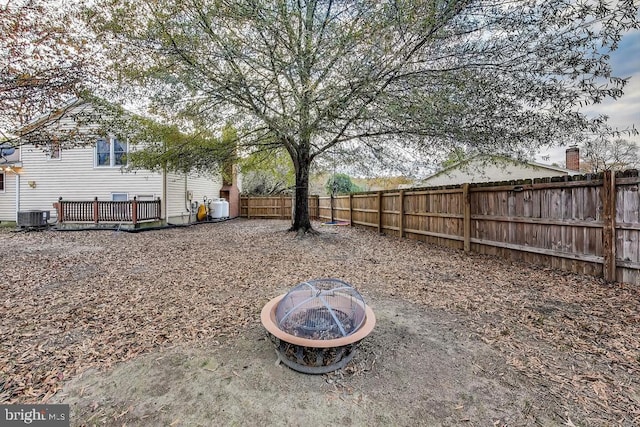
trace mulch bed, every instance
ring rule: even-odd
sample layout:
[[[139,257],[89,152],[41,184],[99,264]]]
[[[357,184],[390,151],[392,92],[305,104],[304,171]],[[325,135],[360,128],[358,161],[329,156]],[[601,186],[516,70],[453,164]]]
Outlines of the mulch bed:
[[[272,297],[307,279],[335,276],[352,284],[374,305],[377,296],[392,297],[457,314],[475,336],[499,351],[511,367],[558,401],[558,420],[577,420],[589,425],[639,425],[640,419],[640,289],[638,285],[606,284],[598,279],[389,237],[350,227],[322,228],[321,235],[300,239],[285,231],[286,221],[236,220],[229,222],[132,234],[111,231],[45,232],[15,233],[1,230],[0,313],[0,403],[46,402],[61,388],[63,381],[91,367],[106,368],[148,352],[172,345],[220,342],[244,332],[249,324],[258,322],[260,309]]]

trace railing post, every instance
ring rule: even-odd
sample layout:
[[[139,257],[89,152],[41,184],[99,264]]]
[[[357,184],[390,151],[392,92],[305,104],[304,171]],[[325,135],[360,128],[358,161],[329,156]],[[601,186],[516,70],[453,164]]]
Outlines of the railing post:
[[[58,222],[61,223],[64,221],[64,214],[63,201],[62,197],[59,197],[57,205],[57,212]]]
[[[158,197],[157,204],[157,219],[160,220],[162,219],[162,210],[161,199],[162,198]]]
[[[463,207],[463,231],[464,251],[468,253],[471,249],[470,245],[471,227],[471,216],[470,201],[469,184],[465,182],[462,187],[463,193],[462,197]]]
[[[134,226],[137,224],[137,211],[138,205],[137,198],[135,195],[131,204],[131,210],[132,208],[131,214],[132,222]]]
[[[99,212],[98,201],[98,197],[95,197],[93,203],[93,215],[94,223],[96,223],[96,225],[99,221]]]
[[[616,218],[616,193],[615,172],[608,170],[604,172],[602,194],[603,216],[603,254],[604,258],[603,273],[604,279],[608,282],[612,282],[616,280],[616,248],[615,244],[616,236],[615,226]]]

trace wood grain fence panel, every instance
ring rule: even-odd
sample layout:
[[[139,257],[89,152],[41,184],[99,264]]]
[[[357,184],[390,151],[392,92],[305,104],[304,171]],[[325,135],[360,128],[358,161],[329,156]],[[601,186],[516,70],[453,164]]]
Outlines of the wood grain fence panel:
[[[617,264],[616,279],[620,281],[634,283],[640,283],[640,277],[638,269],[630,268],[635,265],[640,266],[640,231],[637,226],[640,222],[640,204],[638,186],[637,182],[630,184],[617,186],[616,203],[616,244]]]
[[[377,194],[361,194],[352,196],[353,207],[352,210],[353,224],[369,227],[377,227]]]
[[[570,215],[571,218],[582,220],[584,219],[584,207],[583,198],[584,188],[571,188],[572,207]]]
[[[536,218],[542,218],[542,211],[543,197],[544,193],[543,190],[531,190],[531,207],[532,209],[531,213],[531,217]]]
[[[562,189],[562,220],[572,220],[573,202],[573,193],[571,188],[569,189]]]
[[[318,211],[318,216],[319,220],[324,221],[329,221],[331,218],[331,212],[330,208],[331,204],[331,197],[318,197],[319,206]]]
[[[334,220],[341,221],[349,221],[349,202],[350,198],[349,195],[343,195],[334,197]]]
[[[605,179],[586,177],[583,181],[566,179],[562,182],[539,181],[531,183],[498,184],[490,186],[480,184],[463,186],[362,193],[336,197],[334,201],[333,219],[349,221],[353,224],[396,235],[431,243],[544,265],[584,274],[602,275],[607,248],[603,245],[603,230],[604,220],[602,187]],[[625,176],[616,180],[616,198],[611,198],[611,212],[615,214],[615,236],[613,249],[617,254],[615,261],[617,279],[640,284],[640,201],[638,197],[639,177]],[[318,199],[320,217],[331,218],[330,201],[328,197]]]
[[[382,193],[382,207],[383,211],[382,216],[382,227],[384,232],[389,234],[398,236],[400,228],[399,214],[400,210],[399,201],[399,193]]]

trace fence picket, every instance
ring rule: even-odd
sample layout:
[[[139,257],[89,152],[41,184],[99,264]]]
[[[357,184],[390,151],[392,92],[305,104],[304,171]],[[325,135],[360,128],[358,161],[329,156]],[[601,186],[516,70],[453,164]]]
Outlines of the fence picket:
[[[312,200],[317,209],[312,219],[328,221],[332,218],[385,233],[484,254],[496,255],[596,276],[604,276],[608,280],[620,280],[640,284],[640,179],[636,171],[617,174],[589,176],[560,181],[551,179],[503,184],[468,184],[443,188],[391,190],[380,192],[368,192],[334,197],[332,210],[330,197],[310,197],[310,213]],[[244,217],[258,218],[270,216],[248,208],[259,198],[242,197],[241,202]],[[281,204],[280,198],[261,197],[260,205]]]

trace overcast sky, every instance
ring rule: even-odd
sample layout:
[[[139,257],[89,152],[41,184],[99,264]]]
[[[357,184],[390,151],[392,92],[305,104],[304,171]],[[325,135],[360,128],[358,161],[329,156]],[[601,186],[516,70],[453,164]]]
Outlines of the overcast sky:
[[[613,74],[618,77],[631,77],[624,91],[625,93],[623,97],[615,101],[609,100],[601,104],[590,106],[582,111],[591,116],[602,114],[609,116],[609,123],[612,127],[620,129],[630,128],[634,124],[636,129],[640,130],[640,31],[636,30],[625,35],[622,39],[618,50],[611,54],[611,63],[613,67]],[[564,162],[566,146],[562,146],[554,149],[541,152],[537,159],[541,162],[549,164]],[[640,136],[625,136],[621,138],[633,140],[640,146]],[[542,159],[543,156],[549,156],[549,160]]]

